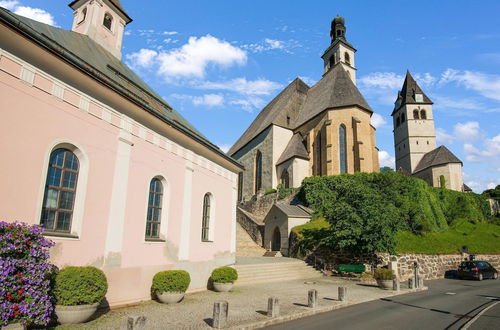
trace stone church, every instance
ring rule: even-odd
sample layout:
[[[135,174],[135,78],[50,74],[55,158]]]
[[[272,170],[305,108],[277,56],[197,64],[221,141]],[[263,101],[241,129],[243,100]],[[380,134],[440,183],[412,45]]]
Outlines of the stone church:
[[[448,149],[444,146],[436,147],[436,136],[432,108],[433,103],[420,87],[408,70],[402,89],[398,94],[394,109],[391,115],[393,119],[396,162],[396,169],[400,172],[422,179],[432,186],[446,188],[458,191],[471,191],[463,182],[462,171],[463,163]]]
[[[247,200],[260,192],[276,187],[279,183],[287,187],[298,187],[305,177],[316,175],[329,175],[360,172],[374,172],[379,170],[378,151],[375,142],[375,128],[370,121],[373,111],[356,86],[355,48],[346,40],[346,28],[344,18],[338,16],[332,21],[330,34],[331,43],[322,56],[324,63],[324,73],[322,79],[313,86],[309,86],[297,77],[266,106],[227,153],[238,161],[247,169],[239,176],[239,201]]]

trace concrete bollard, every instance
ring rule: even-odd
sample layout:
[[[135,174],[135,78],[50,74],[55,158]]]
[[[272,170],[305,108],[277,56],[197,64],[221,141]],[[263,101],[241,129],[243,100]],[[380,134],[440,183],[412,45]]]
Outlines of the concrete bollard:
[[[393,279],[393,290],[396,291],[400,291],[400,283],[399,279],[395,278],[397,279]]]
[[[338,287],[338,300],[341,301],[347,301],[347,287]]]
[[[424,286],[424,281],[423,277],[419,276],[418,281],[418,288],[422,289]]]
[[[415,289],[415,282],[413,278],[409,278],[411,279],[408,279],[408,288],[411,289]]]
[[[268,299],[268,303],[267,316],[271,317],[275,317],[279,316],[280,312],[279,307],[279,299],[276,297],[271,297]]]
[[[212,328],[215,328],[219,329],[224,327],[227,322],[228,314],[228,302],[226,301],[220,301],[214,303]]]
[[[129,330],[146,330],[146,317],[143,315],[132,315],[128,317],[127,328]]]
[[[316,308],[317,306],[317,297],[318,295],[317,290],[313,289],[312,289],[308,291],[308,307],[311,308]]]

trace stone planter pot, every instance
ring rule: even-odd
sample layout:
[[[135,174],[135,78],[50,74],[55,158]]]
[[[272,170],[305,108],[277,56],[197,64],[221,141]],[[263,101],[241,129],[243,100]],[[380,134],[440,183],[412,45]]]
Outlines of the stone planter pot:
[[[73,324],[82,323],[88,320],[96,311],[100,303],[96,303],[89,305],[68,306],[56,305],[55,308],[55,312],[57,316],[59,324]]]
[[[223,283],[213,282],[213,286],[215,290],[215,291],[220,292],[226,292],[230,291],[233,285],[233,283]]]
[[[379,287],[380,288],[386,290],[392,290],[393,288],[393,280],[385,280],[377,279],[376,281]]]
[[[180,302],[183,298],[185,293],[183,292],[165,292],[160,294],[158,292],[156,295],[159,301],[163,303],[170,304],[176,303]]]

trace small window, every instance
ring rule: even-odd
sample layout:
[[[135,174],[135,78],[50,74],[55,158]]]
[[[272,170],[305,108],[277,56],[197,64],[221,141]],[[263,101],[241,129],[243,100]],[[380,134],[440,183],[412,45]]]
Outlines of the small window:
[[[146,222],[146,239],[151,238],[159,238],[162,206],[163,186],[161,182],[158,178],[153,178],[150,183],[148,203],[147,217]]]
[[[81,17],[79,22],[77,23],[79,24],[83,22],[84,21],[85,21],[87,13],[87,8],[85,7],[82,11],[80,17]]]
[[[418,139],[416,142],[417,146],[419,143]]]
[[[290,116],[287,116],[286,121],[287,119],[287,125],[290,125]]]
[[[41,224],[45,231],[71,233],[71,224],[74,206],[79,168],[79,161],[75,154],[69,150],[60,148],[53,151],[50,156],[49,162],[42,208],[41,220]]]
[[[415,94],[415,101],[418,102],[423,102],[423,94]]]
[[[415,119],[419,119],[419,112],[416,108],[413,112],[413,118]]]
[[[350,57],[348,53],[346,51],[344,55],[345,61],[345,63],[349,65],[351,64],[350,61]]]
[[[211,197],[210,193],[206,193],[203,200],[203,205],[202,226],[202,236],[201,238],[203,242],[206,242],[210,241],[210,225],[211,203]]]
[[[106,13],[104,16],[103,25],[108,29],[111,31],[112,30],[112,26],[113,18],[110,14]]]
[[[405,122],[405,113],[402,113],[401,116],[401,123]]]
[[[421,110],[420,113],[420,118],[423,119],[427,119],[426,115],[426,111],[425,110]]]
[[[287,169],[284,169],[282,173],[281,178],[280,180],[282,185],[286,188],[290,188],[289,175],[289,173]]]
[[[399,127],[400,125],[400,118],[398,115],[396,122],[396,127]]]
[[[427,141],[427,145],[429,145],[429,141]]]
[[[262,153],[258,150],[256,155],[255,162],[255,172],[254,181],[255,179],[254,186],[254,193],[256,193],[260,190],[262,189]]]

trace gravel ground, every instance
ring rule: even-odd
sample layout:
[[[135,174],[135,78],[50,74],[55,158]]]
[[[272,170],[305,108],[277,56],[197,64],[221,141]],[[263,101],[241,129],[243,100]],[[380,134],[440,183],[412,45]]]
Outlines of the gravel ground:
[[[280,319],[291,319],[311,313],[328,310],[352,304],[381,298],[398,294],[394,291],[384,291],[373,285],[359,283],[328,277],[308,280],[295,280],[284,282],[265,283],[253,286],[234,287],[231,292],[223,293],[208,291],[186,295],[183,301],[177,304],[169,305],[151,301],[141,303],[136,306],[113,310],[88,323],[70,327],[57,327],[57,329],[127,329],[127,316],[140,314],[147,317],[146,329],[211,329],[213,306],[214,302],[221,301],[229,301],[229,314],[226,328],[254,328],[274,321],[266,315],[268,297],[274,296],[279,299]],[[318,307],[313,311],[307,307],[307,294],[309,289],[316,289],[318,293]],[[337,300],[339,286],[347,286],[348,303]],[[402,289],[400,293],[407,293],[408,289]]]

